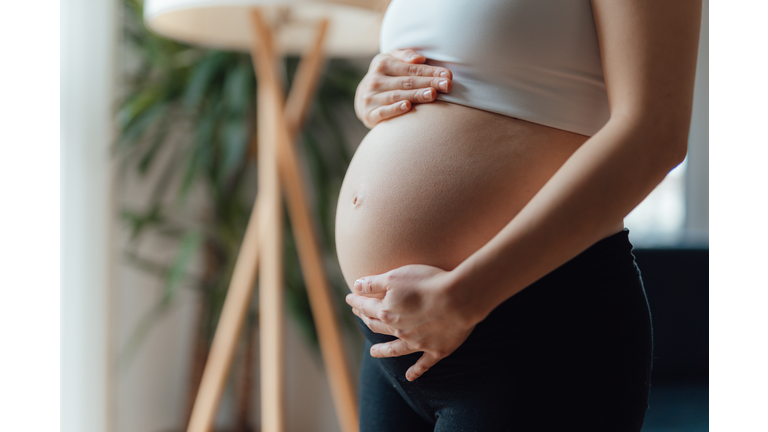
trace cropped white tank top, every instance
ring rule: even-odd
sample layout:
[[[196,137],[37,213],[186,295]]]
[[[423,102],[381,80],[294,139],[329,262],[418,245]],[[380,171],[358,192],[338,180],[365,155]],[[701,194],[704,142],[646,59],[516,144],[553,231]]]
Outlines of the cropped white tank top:
[[[381,53],[397,49],[411,48],[426,56],[428,64],[447,67],[453,74],[453,85],[450,94],[437,93],[440,100],[489,111],[589,136],[594,135],[609,119],[609,109],[596,30],[590,0],[478,0],[474,1],[416,0],[392,0],[386,12],[381,28],[380,45]]]

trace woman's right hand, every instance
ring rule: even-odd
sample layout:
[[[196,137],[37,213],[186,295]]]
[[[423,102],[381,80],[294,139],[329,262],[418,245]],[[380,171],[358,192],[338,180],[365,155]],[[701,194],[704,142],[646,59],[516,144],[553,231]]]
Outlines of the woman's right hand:
[[[445,68],[425,65],[426,57],[410,49],[404,50],[394,50],[388,53],[379,54],[373,59],[368,72],[357,87],[355,98],[355,111],[359,119],[364,123],[366,127],[371,128],[382,121],[408,112],[411,108],[413,103],[425,103],[435,101],[438,91],[445,93],[450,91],[452,84],[452,72]]]

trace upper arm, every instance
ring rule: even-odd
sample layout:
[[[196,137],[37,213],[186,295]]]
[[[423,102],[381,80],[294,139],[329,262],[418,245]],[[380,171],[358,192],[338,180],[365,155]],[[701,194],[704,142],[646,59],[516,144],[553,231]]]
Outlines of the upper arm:
[[[701,19],[701,0],[591,0],[601,53],[605,79],[612,119],[619,119],[633,122],[640,121],[672,141],[686,143],[690,122]]]

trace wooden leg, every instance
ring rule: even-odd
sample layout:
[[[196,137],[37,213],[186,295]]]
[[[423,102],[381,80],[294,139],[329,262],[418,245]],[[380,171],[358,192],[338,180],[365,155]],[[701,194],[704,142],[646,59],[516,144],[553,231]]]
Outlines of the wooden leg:
[[[259,245],[259,225],[257,219],[258,211],[255,203],[235,266],[232,278],[219,321],[194,405],[188,427],[188,432],[207,432],[211,429],[226,376],[232,360],[240,330],[246,314],[256,276]]]
[[[344,432],[358,432],[357,397],[349,366],[344,353],[342,338],[331,298],[331,292],[328,283],[309,205],[308,196],[294,143],[294,135],[306,112],[319,77],[322,60],[322,45],[328,22],[324,21],[320,25],[317,39],[302,59],[287,102],[284,116],[275,108],[278,118],[276,136],[281,185],[284,189],[300,262],[308,290],[309,298],[316,324],[320,344],[340,425]],[[278,88],[279,84],[273,68],[268,71],[259,68],[259,82],[267,79],[271,81],[271,88]],[[258,35],[265,39],[267,31],[262,29]],[[273,393],[262,393],[265,398]],[[260,26],[254,19],[255,29]]]
[[[283,369],[284,311],[282,285],[282,211],[278,168],[277,147],[284,122],[283,107],[283,92],[276,71],[277,61],[273,48],[271,31],[262,20],[258,10],[253,10],[252,21],[255,34],[253,52],[253,57],[258,78],[258,99],[257,112],[259,117],[258,170],[258,189],[260,233],[260,268],[259,293],[261,381],[261,431],[266,432],[281,432],[285,431]]]
[[[311,46],[303,54],[292,84],[290,93],[287,97],[285,109],[285,118],[290,141],[294,142],[295,136],[304,120],[320,77],[321,68],[324,62],[323,46],[329,23],[327,19],[323,19],[318,25],[317,35]]]
[[[282,281],[282,219],[280,195],[280,180],[285,184],[288,208],[295,234],[300,261],[305,278],[338,417],[344,432],[358,432],[357,399],[345,355],[313,222],[293,140],[295,132],[308,107],[322,64],[322,43],[328,22],[321,23],[317,41],[302,61],[287,106],[283,110],[283,90],[276,73],[276,61],[270,29],[264,24],[257,9],[252,14],[255,41],[252,52],[259,85],[258,113],[259,191],[238,258],[188,428],[188,432],[207,432],[211,429],[236,343],[247,309],[256,275],[257,259],[261,268],[259,284],[260,290],[261,376],[262,432],[281,432],[285,431],[282,347],[284,328]]]
[[[322,62],[322,43],[328,22],[323,22],[320,27],[318,37],[314,45],[302,59],[286,105],[286,114],[278,150],[281,183],[284,188],[300,262],[308,292],[323,357],[338,418],[343,432],[358,432],[358,418],[357,397],[350,370],[344,351],[342,338],[331,298],[331,292],[325,272],[321,251],[315,230],[304,180],[292,136],[306,111],[319,75]]]

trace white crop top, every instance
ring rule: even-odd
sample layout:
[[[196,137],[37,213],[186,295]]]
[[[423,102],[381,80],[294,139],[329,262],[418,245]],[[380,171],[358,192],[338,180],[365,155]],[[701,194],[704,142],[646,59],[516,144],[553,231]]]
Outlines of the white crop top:
[[[380,44],[381,53],[397,49],[411,48],[427,57],[427,64],[447,67],[453,74],[452,91],[448,94],[438,93],[438,100],[469,106],[589,136],[594,135],[609,119],[609,109],[595,24],[589,0],[477,0],[473,1],[417,0],[392,0],[385,14],[381,29]]]

